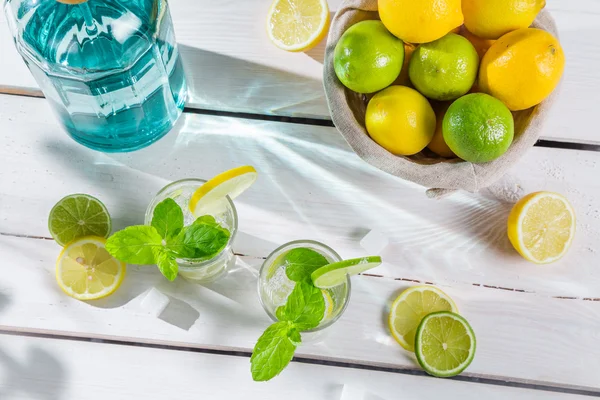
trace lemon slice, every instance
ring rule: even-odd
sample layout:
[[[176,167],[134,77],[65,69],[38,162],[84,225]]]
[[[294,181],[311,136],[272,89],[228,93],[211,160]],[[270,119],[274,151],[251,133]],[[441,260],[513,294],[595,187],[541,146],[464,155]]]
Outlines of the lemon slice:
[[[105,249],[106,238],[89,236],[75,240],[65,247],[57,259],[56,270],[57,283],[66,294],[80,300],[94,300],[108,296],[118,289],[122,282],[126,271],[126,264],[112,257]]]
[[[315,46],[326,36],[330,22],[329,9],[326,0],[274,0],[268,15],[267,22],[267,32],[271,41],[278,47],[284,50],[294,52],[299,52],[308,50]]]
[[[525,259],[538,264],[545,264],[553,262],[563,257],[568,250],[573,240],[576,228],[576,219],[574,210],[566,198],[559,194],[548,192],[537,192],[526,196],[515,205],[508,219],[508,236],[513,246]]]
[[[225,198],[228,197],[233,200],[250,187],[256,181],[258,174],[254,167],[250,166],[243,166],[229,170],[218,175],[208,181],[198,188],[194,194],[190,197],[189,208],[191,213],[197,217],[209,214],[215,214],[223,210],[225,206]]]
[[[325,309],[324,316],[322,320],[323,321],[328,319],[332,316],[334,308],[334,301],[328,291],[322,289],[321,292],[322,290],[323,297],[325,301]]]
[[[393,303],[391,309],[388,321],[389,328],[392,335],[403,348],[409,351],[414,351],[415,337],[418,328],[424,317],[434,312],[447,311],[457,313],[458,309],[452,299],[442,291],[432,286],[416,286],[408,289],[401,293]]]

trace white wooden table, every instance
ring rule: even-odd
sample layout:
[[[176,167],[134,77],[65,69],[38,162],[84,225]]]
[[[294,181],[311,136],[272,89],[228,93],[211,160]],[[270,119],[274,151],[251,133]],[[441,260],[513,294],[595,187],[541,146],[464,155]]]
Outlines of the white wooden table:
[[[132,154],[106,155],[79,146],[64,134],[13,46],[3,15],[0,19],[0,165],[0,399],[85,400],[108,399],[338,399],[345,384],[372,400],[461,398],[488,399],[572,399],[600,395],[600,199],[597,108],[600,100],[600,3],[596,0],[549,0],[548,7],[556,18],[568,60],[561,97],[543,134],[544,145],[533,148],[505,179],[505,190],[516,196],[538,190],[553,190],[567,195],[578,213],[578,233],[571,252],[559,263],[539,268],[524,261],[511,249],[504,227],[511,204],[499,202],[491,193],[460,193],[441,201],[427,200],[423,188],[387,175],[360,160],[331,126],[321,84],[324,43],[306,54],[287,54],[270,45],[262,25],[270,0],[171,0],[171,6],[191,88],[190,102],[175,130],[157,144]],[[154,268],[130,267],[124,284],[116,294],[100,302],[79,302],[64,295],[54,282],[54,262],[60,248],[50,239],[45,220],[53,204],[65,195],[80,192],[98,196],[112,212],[116,229],[142,222],[145,208],[154,193],[168,182],[185,177],[205,178],[243,163],[254,165],[261,175],[254,187],[237,200],[241,232],[236,242],[237,266],[225,279],[203,287],[179,279],[169,284]],[[370,228],[383,232],[392,242],[382,255],[386,263],[371,275],[354,278],[351,305],[322,343],[302,346],[287,371],[267,384],[251,382],[249,359],[253,344],[270,321],[258,302],[255,284],[258,268],[267,254],[285,241],[306,238],[324,241],[346,258],[365,255],[357,242]],[[452,296],[477,333],[478,351],[472,366],[459,378],[444,380],[427,377],[389,335],[384,320],[390,300],[407,286],[425,282],[437,284]],[[170,306],[159,319],[140,312],[139,303],[145,291],[154,286],[172,297]],[[331,9],[336,10],[340,0],[330,0]]]

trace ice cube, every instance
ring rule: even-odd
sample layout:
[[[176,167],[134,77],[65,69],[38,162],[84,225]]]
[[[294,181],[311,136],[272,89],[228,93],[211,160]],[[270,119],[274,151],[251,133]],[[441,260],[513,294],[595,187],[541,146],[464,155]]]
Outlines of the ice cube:
[[[341,395],[340,400],[364,400],[365,395],[365,391],[359,388],[353,386],[345,385],[344,385],[342,390],[342,394]]]
[[[164,294],[154,287],[148,291],[141,303],[141,308],[149,314],[155,317],[159,317],[166,308],[170,301],[169,297]]]
[[[379,231],[375,230],[371,230],[366,234],[360,242],[361,247],[365,250],[371,255],[377,255],[381,253],[389,244],[389,238],[383,234]]]

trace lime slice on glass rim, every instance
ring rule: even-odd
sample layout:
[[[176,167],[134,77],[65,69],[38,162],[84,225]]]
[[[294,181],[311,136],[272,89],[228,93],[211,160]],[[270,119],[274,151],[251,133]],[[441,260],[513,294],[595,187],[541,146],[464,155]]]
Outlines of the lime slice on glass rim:
[[[415,354],[420,365],[428,374],[438,377],[451,377],[460,374],[472,363],[476,350],[476,340],[474,332],[468,322],[462,317],[455,313],[444,311],[430,314],[423,318],[415,336]]]
[[[65,197],[58,202],[52,209],[49,214],[48,225],[50,233],[57,243],[63,247],[67,244],[79,238],[89,236],[95,236],[107,238],[111,232],[112,226],[111,219],[108,211],[103,203],[94,197],[86,194],[74,194]]]
[[[232,200],[236,198],[251,186],[256,181],[258,174],[254,167],[250,166],[243,166],[231,169],[212,178],[197,189],[190,198],[189,207],[191,213],[197,217],[209,214],[214,215],[225,210],[226,204],[225,200],[227,196]]]
[[[346,260],[326,265],[314,271],[311,275],[312,281],[316,288],[325,289],[334,287],[344,283],[348,276],[356,275],[376,267],[382,263],[381,257],[377,256],[366,257]]]

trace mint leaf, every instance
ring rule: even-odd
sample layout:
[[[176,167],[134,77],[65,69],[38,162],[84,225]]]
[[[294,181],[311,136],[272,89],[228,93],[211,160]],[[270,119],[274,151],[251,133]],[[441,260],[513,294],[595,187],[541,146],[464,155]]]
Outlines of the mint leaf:
[[[155,207],[151,224],[157,231],[161,237],[167,239],[176,236],[183,227],[184,225],[184,216],[180,206],[171,198],[167,198],[161,202]]]
[[[164,248],[160,248],[155,250],[155,254],[156,262],[157,266],[161,272],[168,280],[173,281],[177,277],[178,271],[178,265],[173,255],[169,251]]]
[[[289,279],[293,281],[298,282],[309,279],[312,272],[325,265],[330,264],[325,257],[316,251],[306,248],[296,248],[287,253],[284,260],[286,267],[286,274]]]
[[[299,343],[300,335],[297,329],[293,325],[288,322],[283,321],[270,325],[258,340],[254,348],[251,360],[251,368],[252,376],[255,381],[268,381],[282,372],[289,363],[293,357],[297,346],[295,343]]]
[[[105,247],[110,254],[121,261],[128,263],[142,265],[155,263],[155,250],[163,247],[162,238],[154,227],[150,226],[130,226],[112,235],[107,241]]]
[[[228,230],[220,225],[213,216],[209,215],[205,215],[200,217],[194,221],[194,225],[198,225],[203,224],[209,225],[219,229],[229,236],[230,234],[229,230]]]
[[[287,299],[286,304],[277,308],[276,315],[279,320],[291,322],[300,330],[305,330],[317,327],[323,318],[325,311],[325,302],[322,292],[311,283],[306,281],[302,281],[297,283]]]
[[[183,258],[203,258],[215,255],[221,251],[227,244],[230,236],[230,232],[221,228],[205,224],[194,224],[185,227],[173,241],[169,241],[167,245],[169,250],[173,251],[179,256]]]

